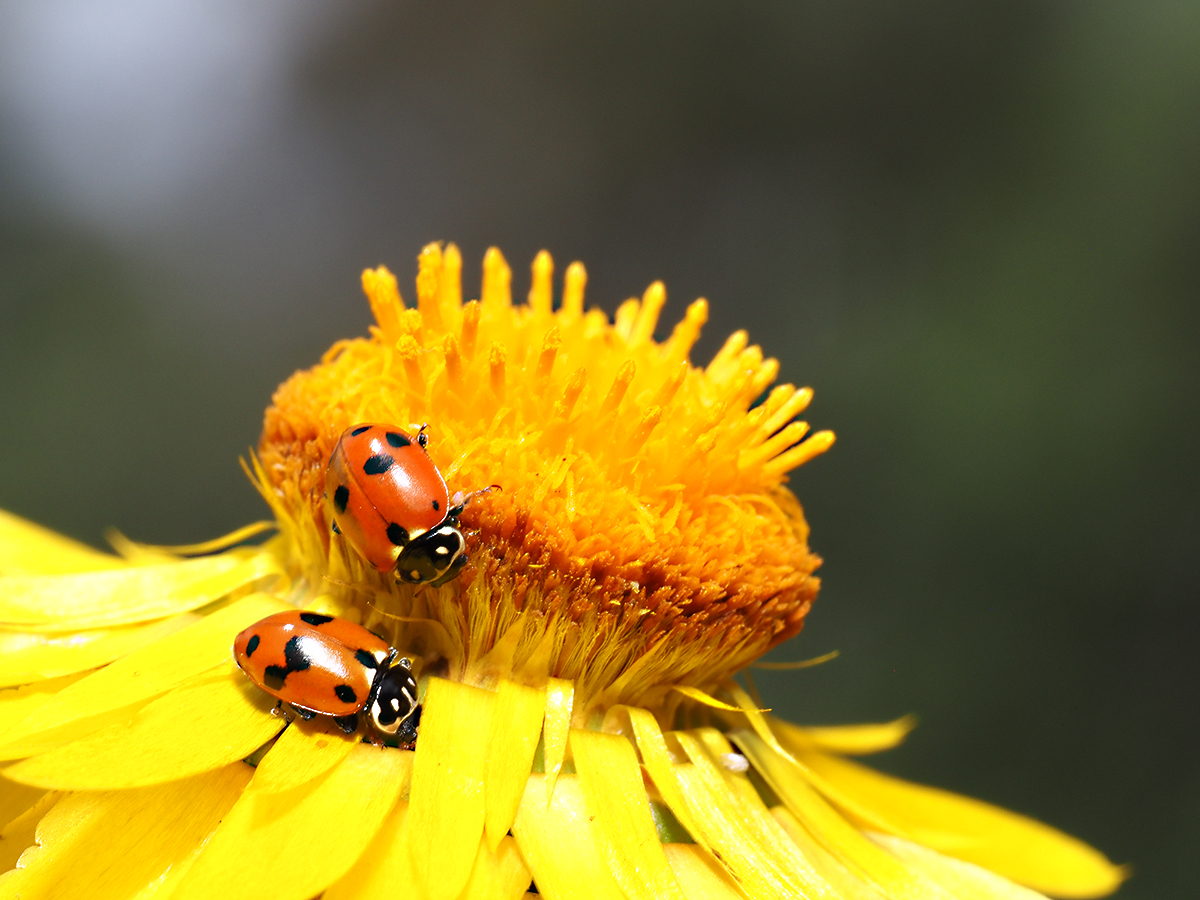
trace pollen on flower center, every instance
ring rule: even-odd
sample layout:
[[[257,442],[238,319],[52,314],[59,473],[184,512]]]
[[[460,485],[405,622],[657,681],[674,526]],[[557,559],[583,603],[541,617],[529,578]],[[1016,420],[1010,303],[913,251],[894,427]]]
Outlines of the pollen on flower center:
[[[363,285],[376,318],[370,337],[340,342],[313,368],[296,374],[279,388],[267,412],[259,450],[258,480],[293,547],[291,562],[310,587],[344,613],[352,610],[390,630],[399,646],[445,665],[451,677],[478,684],[515,673],[575,680],[577,712],[617,702],[657,703],[671,686],[714,686],[774,645],[798,633],[819,586],[801,507],[783,483],[788,471],[828,448],[834,437],[794,420],[812,398],[810,390],[772,385],[779,367],[738,331],[703,370],[687,361],[708,312],[705,300],[696,300],[665,342],[653,337],[666,294],[660,282],[621,304],[612,320],[599,309],[584,310],[585,269],[577,262],[566,269],[559,309],[553,309],[551,258],[544,251],[535,259],[527,304],[512,304],[510,270],[497,249],[487,251],[480,300],[462,303],[460,253],[434,244],[420,254],[416,308],[405,307],[393,276],[385,268],[363,272]],[[358,422],[389,422],[415,431],[426,423],[430,453],[454,494],[500,485],[468,507],[461,519],[471,562],[462,576],[439,588],[411,587],[366,565],[331,529],[323,499],[325,466],[341,432]]]

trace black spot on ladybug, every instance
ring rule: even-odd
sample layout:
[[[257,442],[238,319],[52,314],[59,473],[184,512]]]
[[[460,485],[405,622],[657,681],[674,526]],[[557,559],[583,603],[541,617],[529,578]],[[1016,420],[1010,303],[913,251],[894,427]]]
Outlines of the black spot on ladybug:
[[[432,502],[432,508],[436,511],[440,511],[440,506],[438,501],[435,498]]]
[[[372,426],[368,425],[358,427],[351,432],[351,436],[358,436],[370,430]]]
[[[351,686],[344,684],[340,684],[335,687],[334,692],[340,700],[346,703],[352,703],[356,701],[357,697],[355,692]]]
[[[310,625],[315,627],[331,622],[333,617],[313,612],[302,612],[300,615],[301,620]]]
[[[386,432],[386,439],[388,444],[395,448],[403,448],[411,445],[411,441],[403,435],[395,432]]]
[[[374,655],[363,649],[360,649],[355,652],[355,659],[364,667],[374,669],[378,668],[378,662]]]
[[[258,647],[260,643],[260,636],[256,634],[251,637],[247,643],[245,652],[248,659]]]
[[[409,542],[408,532],[401,526],[395,523],[388,524],[386,531],[388,539],[394,544],[398,546],[403,546]]]
[[[300,636],[294,636],[285,644],[284,651],[287,672],[301,671],[311,667],[311,661],[301,645]]]
[[[263,675],[263,681],[266,686],[273,690],[278,690],[282,688],[288,674],[288,668],[271,665],[265,668]]]
[[[335,507],[339,514],[345,513],[350,495],[349,489],[346,486],[342,485],[335,489],[334,499]]]
[[[387,472],[391,468],[394,463],[393,457],[386,454],[375,454],[368,458],[363,466],[363,471],[368,475],[381,475]]]

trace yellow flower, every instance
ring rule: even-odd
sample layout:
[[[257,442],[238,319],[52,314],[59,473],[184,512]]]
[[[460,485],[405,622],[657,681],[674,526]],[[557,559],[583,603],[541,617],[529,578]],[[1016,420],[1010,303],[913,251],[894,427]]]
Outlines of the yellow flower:
[[[0,897],[179,898],[516,898],[535,888],[549,898],[1016,898],[1036,896],[1097,897],[1115,890],[1125,872],[1077,840],[1011,812],[883,775],[847,759],[899,744],[911,722],[807,729],[765,715],[732,676],[800,628],[819,587],[801,508],[784,484],[787,472],[830,447],[833,437],[793,420],[811,400],[810,390],[771,386],[778,366],[736,333],[704,370],[687,362],[707,310],[698,300],[664,343],[652,338],[666,292],[658,283],[608,316],[583,307],[584,268],[567,268],[559,310],[553,310],[550,256],[537,256],[528,304],[512,305],[509,269],[497,250],[487,252],[481,299],[462,304],[458,249],[431,245],[420,254],[416,308],[406,308],[387,270],[365,271],[362,281],[378,322],[369,338],[338,342],[315,368],[296,374],[276,392],[250,473],[274,512],[277,534],[258,547],[243,542],[268,526],[254,525],[205,546],[157,549],[116,538],[117,556],[103,554],[4,513],[0,520],[0,736],[0,842]],[[501,485],[469,506],[461,519],[471,559],[462,576],[438,588],[406,585],[369,567],[330,527],[323,506],[324,466],[343,428],[366,420],[428,427],[431,454],[454,492]],[[415,662],[424,706],[415,753],[347,738],[325,718],[289,724],[231,661],[232,636],[266,615],[295,606],[340,616],[374,629]]]

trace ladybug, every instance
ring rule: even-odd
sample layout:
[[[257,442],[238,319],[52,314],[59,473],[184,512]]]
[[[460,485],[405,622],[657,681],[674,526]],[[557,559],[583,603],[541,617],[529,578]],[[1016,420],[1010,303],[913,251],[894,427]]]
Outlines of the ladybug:
[[[342,534],[365,560],[381,572],[394,571],[400,581],[437,587],[456,577],[466,563],[465,541],[457,523],[466,501],[458,494],[452,507],[445,480],[427,453],[424,425],[415,437],[394,425],[363,423],[343,431],[326,466],[325,497],[334,533]]]
[[[258,687],[287,704],[305,720],[320,714],[331,716],[347,735],[359,729],[359,713],[366,710],[371,724],[385,741],[411,750],[415,742],[421,712],[410,660],[403,657],[382,638],[363,627],[343,619],[311,611],[290,610],[270,615],[237,634],[232,648],[238,665]]]

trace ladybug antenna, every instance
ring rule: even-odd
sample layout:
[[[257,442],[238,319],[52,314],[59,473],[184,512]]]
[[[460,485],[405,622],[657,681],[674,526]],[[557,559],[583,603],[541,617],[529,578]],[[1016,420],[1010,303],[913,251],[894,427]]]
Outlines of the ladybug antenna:
[[[386,618],[398,621],[413,623],[418,622],[433,621],[423,617],[401,616],[387,612],[372,602],[368,598],[367,605],[373,610]]]
[[[367,583],[363,582],[353,582],[335,578],[327,574],[322,576],[323,581],[358,592],[368,594],[374,593],[375,588]]]
[[[427,647],[424,658],[426,662],[439,656],[446,658],[446,649],[451,643],[450,636],[444,625],[434,619],[428,617],[402,616],[387,612],[376,605],[368,599],[367,604],[370,608],[385,618],[412,625],[421,630],[418,634],[423,634]],[[409,653],[404,653],[400,655],[411,659],[413,654]],[[430,657],[431,652],[438,655]]]
[[[469,493],[465,493],[461,491],[456,492],[452,499],[453,506],[448,513],[448,517],[455,518],[462,514],[467,505],[477,497],[491,492],[492,490],[503,491],[503,487],[495,483],[484,488]]]

